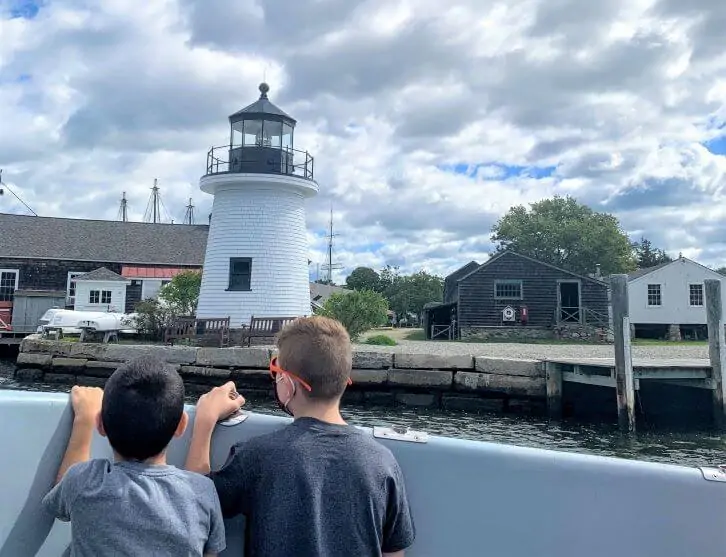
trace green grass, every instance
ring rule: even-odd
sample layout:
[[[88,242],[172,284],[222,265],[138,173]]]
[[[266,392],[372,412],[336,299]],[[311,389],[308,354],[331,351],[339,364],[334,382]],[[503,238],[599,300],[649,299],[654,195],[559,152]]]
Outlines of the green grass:
[[[379,335],[374,335],[367,338],[364,343],[369,345],[390,346],[396,346],[397,342],[392,338],[386,335],[378,334]]]

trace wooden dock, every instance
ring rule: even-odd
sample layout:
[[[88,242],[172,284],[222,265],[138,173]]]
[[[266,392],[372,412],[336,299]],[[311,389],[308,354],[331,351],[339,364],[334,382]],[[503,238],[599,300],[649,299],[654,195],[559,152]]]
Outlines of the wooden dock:
[[[635,432],[635,394],[641,387],[642,381],[661,382],[680,387],[706,389],[712,392],[714,422],[721,430],[726,430],[726,411],[722,371],[726,366],[726,343],[724,339],[725,327],[722,310],[720,281],[709,279],[705,280],[705,288],[709,343],[709,359],[633,359],[631,354],[630,329],[628,309],[627,275],[613,275],[611,279],[613,311],[614,358],[553,359],[545,361],[547,382],[547,405],[550,418],[559,419],[562,414],[562,392],[564,383],[577,383],[596,386],[614,388],[616,392],[619,425],[623,431]]]

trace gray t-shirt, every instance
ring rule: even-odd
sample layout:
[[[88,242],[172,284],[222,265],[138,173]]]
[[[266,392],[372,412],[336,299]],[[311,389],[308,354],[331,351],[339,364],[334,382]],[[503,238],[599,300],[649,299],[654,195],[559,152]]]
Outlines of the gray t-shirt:
[[[243,513],[247,521],[246,557],[378,557],[384,552],[395,552],[409,547],[414,542],[415,530],[409,507],[402,473],[392,452],[363,431],[353,426],[329,424],[312,418],[301,418],[282,429],[235,445],[222,469],[209,475],[216,485],[225,519]]]
[[[170,465],[152,465],[127,461],[113,463],[104,459],[96,459],[72,465],[62,479],[44,498],[43,503],[46,509],[61,521],[71,521],[72,534],[71,557],[127,556],[182,557],[201,556],[205,553],[219,553],[226,548],[225,533],[219,501],[212,483],[207,477],[179,469]]]

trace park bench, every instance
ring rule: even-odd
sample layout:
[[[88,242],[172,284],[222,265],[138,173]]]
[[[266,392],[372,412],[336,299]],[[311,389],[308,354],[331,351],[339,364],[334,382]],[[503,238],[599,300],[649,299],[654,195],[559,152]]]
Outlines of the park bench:
[[[230,318],[213,318],[199,319],[192,317],[181,317],[174,320],[171,324],[165,328],[163,340],[166,343],[173,345],[174,341],[187,340],[193,343],[214,340],[222,348],[229,346],[230,330]]]
[[[250,326],[244,326],[242,333],[242,346],[246,345],[251,346],[252,338],[272,338],[286,325],[298,318],[290,316],[278,317],[258,317],[252,316],[250,322]]]

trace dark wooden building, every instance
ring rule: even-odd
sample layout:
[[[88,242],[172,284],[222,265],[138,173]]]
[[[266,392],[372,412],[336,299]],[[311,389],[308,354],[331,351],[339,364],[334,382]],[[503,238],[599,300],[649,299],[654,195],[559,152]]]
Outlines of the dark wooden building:
[[[163,284],[183,270],[201,270],[204,261],[208,230],[208,225],[157,224],[130,222],[39,217],[9,214],[0,214],[0,309],[7,316],[11,311],[15,290],[66,291],[66,307],[73,307],[75,292],[73,277],[104,267],[130,280],[126,295],[126,312],[133,311],[135,304],[143,298],[154,297]]]
[[[513,252],[508,251],[494,256],[481,265],[471,262],[446,277],[443,303],[426,309],[427,337],[436,336],[437,330],[442,336],[459,337],[482,336],[486,337],[507,336],[548,336],[558,327],[580,328],[588,327],[603,328],[609,325],[609,297],[607,284],[594,278],[580,275]],[[450,332],[446,330],[447,325],[451,326]]]

